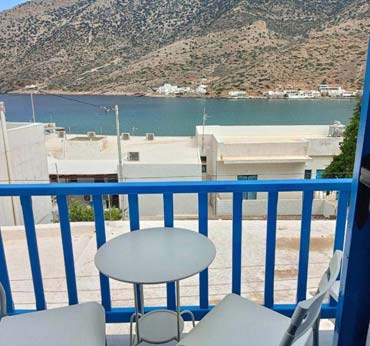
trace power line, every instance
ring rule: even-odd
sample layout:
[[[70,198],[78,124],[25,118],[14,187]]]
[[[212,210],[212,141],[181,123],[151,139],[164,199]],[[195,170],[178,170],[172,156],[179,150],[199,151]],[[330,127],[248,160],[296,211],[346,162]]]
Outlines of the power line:
[[[42,91],[41,95],[48,95],[63,99],[73,102],[74,102],[86,105],[100,109],[102,109],[106,112],[113,111],[114,109],[112,105],[110,108],[109,108],[105,106],[87,102],[79,100],[66,96],[55,94],[43,91]]]

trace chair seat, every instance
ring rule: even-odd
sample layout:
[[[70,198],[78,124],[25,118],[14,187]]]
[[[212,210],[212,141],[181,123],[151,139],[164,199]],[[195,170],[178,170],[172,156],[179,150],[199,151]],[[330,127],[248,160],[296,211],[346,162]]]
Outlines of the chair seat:
[[[337,280],[330,289],[329,292],[330,296],[337,301],[339,300],[339,292],[340,284],[340,280]]]
[[[197,324],[192,331],[179,342],[177,346],[278,346],[282,338],[290,323],[290,318],[255,303],[249,300],[234,294],[229,294]],[[310,331],[297,340],[293,346],[302,346],[306,345],[311,336],[312,332]]]
[[[85,303],[78,305],[30,313],[14,316],[4,317],[0,322],[0,346],[105,346],[105,315],[104,310],[98,303]]]

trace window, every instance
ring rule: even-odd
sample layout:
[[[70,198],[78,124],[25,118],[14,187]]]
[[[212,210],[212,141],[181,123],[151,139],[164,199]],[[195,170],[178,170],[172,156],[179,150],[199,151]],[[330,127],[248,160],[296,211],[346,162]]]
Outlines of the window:
[[[243,194],[243,199],[250,200],[256,200],[257,198],[257,192],[246,192],[244,193]],[[257,180],[258,176],[256,175],[238,175],[237,178],[239,180]]]
[[[316,172],[316,179],[322,179],[323,177],[324,169],[317,169]]]
[[[312,175],[312,170],[305,170],[304,173],[304,179],[311,179]]]
[[[205,156],[200,156],[201,161],[202,165],[202,173],[207,173],[207,157]]]

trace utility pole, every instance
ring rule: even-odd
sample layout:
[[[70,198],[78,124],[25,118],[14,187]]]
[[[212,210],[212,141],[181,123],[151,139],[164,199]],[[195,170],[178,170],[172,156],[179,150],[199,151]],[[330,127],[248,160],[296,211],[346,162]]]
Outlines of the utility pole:
[[[116,132],[117,139],[118,159],[118,182],[122,182],[123,180],[123,170],[122,155],[122,151],[120,135],[119,113],[119,109],[118,105],[115,105],[115,112]],[[123,195],[120,195],[120,205],[122,209],[122,218],[125,219],[125,199]]]
[[[31,92],[30,96],[31,100],[32,112],[32,119],[35,124],[36,121],[35,112],[34,103],[33,96],[33,92]]]

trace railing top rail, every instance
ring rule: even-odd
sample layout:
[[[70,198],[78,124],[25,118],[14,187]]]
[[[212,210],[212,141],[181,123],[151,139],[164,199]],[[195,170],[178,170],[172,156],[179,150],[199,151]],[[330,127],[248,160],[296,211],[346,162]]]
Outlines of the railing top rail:
[[[279,192],[294,191],[351,191],[352,179],[316,179],[312,180],[296,179],[288,179],[286,180],[268,180],[246,181],[183,181],[143,182],[105,183],[58,183],[44,184],[0,184],[0,196],[36,196],[59,195],[74,195],[127,194],[152,194],[175,193],[190,193],[253,192],[268,192],[275,191]]]

